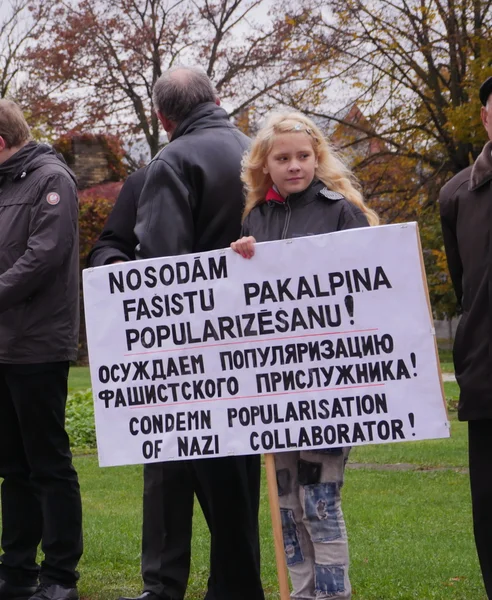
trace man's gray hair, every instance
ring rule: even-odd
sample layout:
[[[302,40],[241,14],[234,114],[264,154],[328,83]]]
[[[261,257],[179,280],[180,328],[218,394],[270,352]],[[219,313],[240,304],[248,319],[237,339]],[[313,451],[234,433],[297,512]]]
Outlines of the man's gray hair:
[[[182,122],[197,105],[208,102],[215,102],[217,95],[215,88],[206,73],[201,69],[194,67],[185,67],[177,66],[168,70],[161,75],[154,85],[152,97],[155,110],[160,112],[166,118],[178,124]]]

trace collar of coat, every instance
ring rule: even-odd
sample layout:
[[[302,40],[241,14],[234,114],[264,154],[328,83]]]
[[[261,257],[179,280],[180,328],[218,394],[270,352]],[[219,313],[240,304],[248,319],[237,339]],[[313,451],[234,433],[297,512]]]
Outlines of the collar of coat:
[[[472,168],[469,184],[469,191],[473,191],[475,190],[492,179],[492,142],[488,141],[484,147],[481,153],[476,160]]]
[[[198,105],[192,109],[188,115],[182,122],[178,124],[172,135],[171,142],[198,129],[225,128],[237,129],[229,120],[229,117],[224,109],[220,107],[214,102],[206,102]]]

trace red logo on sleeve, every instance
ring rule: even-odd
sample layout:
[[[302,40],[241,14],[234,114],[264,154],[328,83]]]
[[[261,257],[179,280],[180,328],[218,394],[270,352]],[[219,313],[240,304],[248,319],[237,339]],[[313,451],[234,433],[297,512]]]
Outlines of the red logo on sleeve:
[[[55,205],[59,203],[60,199],[60,197],[58,193],[54,192],[50,193],[46,196],[46,198],[47,202],[51,205]]]

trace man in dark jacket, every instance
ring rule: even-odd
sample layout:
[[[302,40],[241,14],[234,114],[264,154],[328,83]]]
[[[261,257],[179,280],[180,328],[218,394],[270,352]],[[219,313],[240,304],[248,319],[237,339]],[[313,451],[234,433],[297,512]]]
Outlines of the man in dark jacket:
[[[144,466],[144,485],[142,547],[142,575],[146,591],[142,594],[142,598],[183,598],[186,590],[190,567],[191,549],[192,517],[194,497],[194,485],[190,471],[184,462],[156,463]],[[93,267],[135,260],[135,248],[138,242],[134,232],[139,198],[145,181],[145,169],[143,168],[129,175],[121,189],[112,211],[98,240],[89,254],[88,259],[89,266]],[[156,594],[149,590],[157,590]]]
[[[78,339],[78,202],[74,175],[50,147],[31,141],[29,129],[18,105],[6,100],[0,100],[0,475],[3,479],[1,493],[3,554],[0,558],[0,600],[74,600],[78,598],[76,566],[82,553],[82,522],[79,484],[72,463],[68,437],[64,428],[69,362],[76,358]],[[37,546],[41,540],[44,557],[41,567],[36,564]]]
[[[142,574],[145,590],[141,597],[151,600],[155,598],[183,598],[187,587],[190,567],[193,507],[195,486],[191,471],[184,461],[169,462],[144,465],[144,483],[142,549]],[[122,187],[112,211],[98,240],[89,254],[88,259],[89,266],[93,267],[135,260],[135,248],[138,242],[134,232],[138,202],[145,180],[145,169],[142,168],[129,176]],[[258,492],[256,486],[252,493]],[[157,594],[150,590],[158,590]]]
[[[460,389],[458,412],[459,420],[468,421],[470,479],[475,539],[483,577],[488,597],[492,599],[492,356],[492,117],[492,76],[480,87],[481,117],[489,139],[473,166],[467,168],[453,178],[441,190],[440,201],[441,219],[447,259],[454,288],[463,312],[455,337],[454,356],[456,376]]]
[[[169,256],[228,247],[239,235],[243,200],[240,169],[243,154],[249,145],[249,139],[230,123],[224,110],[220,108],[213,86],[205,73],[195,69],[175,68],[162,75],[153,89],[154,108],[171,142],[147,166],[144,186],[138,203],[135,233],[138,239],[136,258]],[[263,600],[259,566],[258,520],[260,471],[260,458],[240,456],[144,465],[144,506],[142,572],[145,590],[138,600],[180,600],[184,598],[189,571],[194,492],[202,506],[211,534],[211,556],[210,575],[206,600]]]

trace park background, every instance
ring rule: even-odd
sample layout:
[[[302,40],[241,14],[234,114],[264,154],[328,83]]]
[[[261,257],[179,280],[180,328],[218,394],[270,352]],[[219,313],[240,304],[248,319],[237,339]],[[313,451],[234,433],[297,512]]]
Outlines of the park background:
[[[215,83],[224,107],[237,126],[252,137],[269,110],[294,108],[312,116],[344,156],[359,179],[365,197],[386,224],[416,220],[420,228],[431,303],[439,334],[441,365],[449,380],[444,383],[451,423],[451,439],[356,448],[352,452],[343,494],[351,547],[351,576],[356,600],[420,599],[485,600],[473,542],[467,468],[466,424],[456,421],[457,386],[452,374],[451,339],[458,312],[445,260],[437,203],[439,189],[451,177],[474,162],[487,138],[480,121],[479,85],[492,71],[492,3],[488,0],[294,0],[279,4],[266,0],[0,0],[0,96],[14,99],[24,110],[36,140],[54,144],[79,176],[81,270],[128,173],[146,163],[165,142],[150,103],[152,86],[164,69],[177,64],[201,65]],[[140,591],[141,467],[97,468],[91,393],[83,329],[79,365],[72,368],[67,418],[84,499],[86,551],[81,563],[80,591],[84,599],[101,600]],[[203,598],[207,578],[209,541],[199,508],[195,522],[192,572],[187,600]],[[278,598],[266,492],[261,505],[263,576],[268,600]]]

